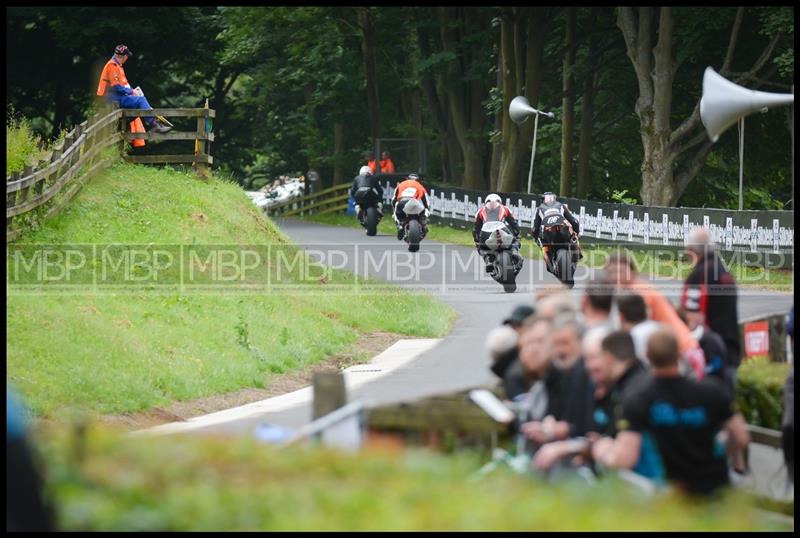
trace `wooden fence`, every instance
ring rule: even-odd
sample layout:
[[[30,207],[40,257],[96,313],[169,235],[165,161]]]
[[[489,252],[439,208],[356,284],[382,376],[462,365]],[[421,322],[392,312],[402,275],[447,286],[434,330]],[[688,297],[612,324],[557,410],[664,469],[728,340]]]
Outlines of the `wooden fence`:
[[[317,192],[312,194],[296,198],[266,207],[265,210],[268,216],[291,216],[315,213],[319,214],[345,211],[348,206],[350,184],[340,184]]]
[[[22,232],[14,218],[46,205],[48,205],[45,218],[59,212],[77,192],[87,177],[100,168],[110,165],[118,157],[114,156],[102,156],[101,151],[121,141],[118,124],[121,117],[121,110],[115,110],[94,116],[76,127],[54,146],[52,150],[36,163],[27,165],[22,173],[16,172],[7,177],[7,194],[6,205],[7,227],[7,243],[13,240]],[[48,203],[63,190],[64,195],[52,203]]]
[[[27,165],[22,173],[16,172],[7,177],[6,215],[7,219],[7,243],[17,238],[22,230],[18,217],[47,205],[45,219],[58,213],[78,191],[89,176],[99,169],[111,165],[119,155],[102,155],[103,150],[116,144],[120,144],[120,151],[124,153],[125,140],[141,139],[153,141],[166,140],[191,140],[195,142],[194,154],[166,155],[128,155],[124,157],[127,162],[154,164],[161,163],[192,163],[201,171],[206,171],[208,166],[213,163],[209,143],[215,140],[207,121],[215,116],[215,111],[209,108],[207,102],[204,108],[185,109],[181,108],[144,110],[122,109],[104,110],[74,128],[41,159],[37,163]],[[147,116],[158,115],[165,117],[197,117],[197,129],[189,132],[147,133],[128,133],[128,118]],[[53,200],[60,193],[64,194]]]

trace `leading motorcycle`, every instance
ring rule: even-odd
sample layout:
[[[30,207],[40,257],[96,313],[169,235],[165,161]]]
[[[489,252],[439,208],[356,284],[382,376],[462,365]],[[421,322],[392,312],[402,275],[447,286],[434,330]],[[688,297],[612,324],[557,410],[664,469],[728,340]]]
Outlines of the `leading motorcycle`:
[[[515,264],[513,253],[514,253],[513,245],[515,240],[515,236],[507,225],[500,221],[491,221],[483,223],[480,234],[480,249],[486,252],[485,256],[487,264],[491,264],[490,276],[503,286],[505,292],[512,293],[516,291],[516,277],[522,267],[522,257],[518,258],[518,264]]]

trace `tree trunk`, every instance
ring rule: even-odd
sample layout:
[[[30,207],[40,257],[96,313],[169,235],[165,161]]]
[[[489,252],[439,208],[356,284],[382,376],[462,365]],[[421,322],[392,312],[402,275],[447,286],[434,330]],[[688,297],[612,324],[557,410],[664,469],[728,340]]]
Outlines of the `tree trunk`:
[[[571,184],[572,176],[572,145],[574,117],[574,76],[573,72],[575,53],[575,42],[576,8],[569,7],[567,14],[565,45],[563,69],[562,128],[560,185],[560,195],[568,197],[572,194]]]
[[[527,8],[514,19],[514,14],[510,9],[501,22],[501,47],[504,55],[512,55],[511,59],[503,58],[503,124],[502,157],[498,190],[505,192],[527,192],[527,173],[529,169],[534,122],[534,118],[530,117],[518,127],[508,116],[508,108],[512,99],[519,95],[524,95],[534,108],[538,107],[539,96],[541,84],[541,66],[546,36],[546,23],[545,8]],[[527,35],[527,42],[521,47],[514,43],[512,37]],[[515,27],[523,24],[527,25],[527,32],[514,31]],[[522,50],[526,53],[521,57],[515,56],[517,50]]]
[[[358,16],[359,24],[362,30],[362,54],[366,76],[366,86],[370,125],[370,130],[373,143],[381,136],[380,105],[379,103],[378,84],[376,73],[374,38],[374,31],[370,9],[369,7],[358,7]]]
[[[485,186],[483,159],[483,149],[479,139],[470,133],[477,132],[482,126],[483,115],[481,106],[484,96],[480,89],[480,81],[474,81],[468,87],[464,80],[464,72],[457,55],[455,60],[448,62],[448,79],[447,89],[450,113],[457,139],[462,151],[464,162],[464,179],[462,185],[467,188],[476,189]],[[464,20],[455,8],[439,7],[443,51],[457,54],[457,36],[453,29],[448,27],[447,23],[457,18]]]
[[[490,169],[490,181],[489,190],[494,191],[498,190],[502,152],[502,129],[504,112],[502,108],[495,113],[494,121],[495,139],[492,144],[492,151]],[[503,95],[503,78],[502,74],[503,70],[502,48],[498,46],[498,59],[496,83],[496,87]]]
[[[590,180],[590,170],[594,106],[596,71],[590,67],[600,61],[597,57],[597,38],[593,34],[589,42],[586,64],[587,70],[584,83],[581,116],[577,185],[576,198],[587,199]],[[593,7],[588,26],[591,30],[596,26],[598,9]]]
[[[344,124],[340,121],[336,121],[334,124],[334,160],[333,185],[341,184],[344,180],[344,141]]]

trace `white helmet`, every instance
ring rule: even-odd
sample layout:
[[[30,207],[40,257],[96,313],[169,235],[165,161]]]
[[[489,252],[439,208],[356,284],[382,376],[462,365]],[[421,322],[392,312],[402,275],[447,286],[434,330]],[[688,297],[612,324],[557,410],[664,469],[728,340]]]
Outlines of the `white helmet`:
[[[371,175],[371,170],[369,166],[364,165],[364,166],[361,167],[359,171],[359,175]]]
[[[488,209],[493,210],[502,205],[502,200],[498,194],[492,193],[486,197],[485,205]]]

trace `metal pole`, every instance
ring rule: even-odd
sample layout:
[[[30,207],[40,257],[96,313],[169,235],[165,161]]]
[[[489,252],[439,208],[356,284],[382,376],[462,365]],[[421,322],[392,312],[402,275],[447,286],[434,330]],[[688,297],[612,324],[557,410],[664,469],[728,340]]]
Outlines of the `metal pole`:
[[[791,181],[792,189],[791,210],[794,211],[794,144],[793,140],[794,120],[794,102],[792,102],[791,107],[792,107],[791,112],[790,134],[791,146]],[[792,86],[792,94],[794,94],[793,84]]]
[[[740,212],[743,208],[743,155],[744,133],[744,117],[739,120],[739,190],[739,208]]]
[[[529,172],[527,193],[529,194],[531,193],[532,179],[532,173],[535,156],[536,149],[536,145],[538,126],[538,111],[535,115],[534,133],[532,147],[532,154]]]

